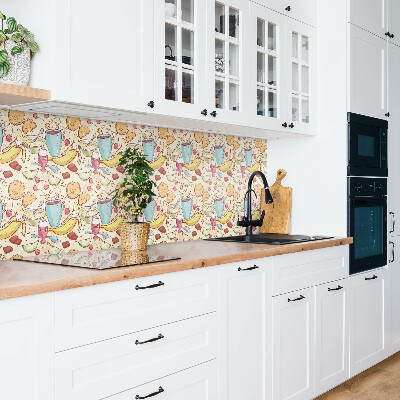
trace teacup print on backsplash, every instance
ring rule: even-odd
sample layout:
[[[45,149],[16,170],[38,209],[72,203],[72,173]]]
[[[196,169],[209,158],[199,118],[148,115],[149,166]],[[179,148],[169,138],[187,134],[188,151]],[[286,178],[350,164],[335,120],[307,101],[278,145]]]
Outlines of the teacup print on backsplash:
[[[119,160],[128,145],[141,150],[154,171],[156,197],[145,207],[143,219],[151,225],[149,244],[208,238],[243,233],[243,229],[236,226],[237,219],[243,216],[248,178],[254,170],[266,171],[266,140],[121,123],[115,123],[88,119],[0,110],[0,259],[24,256],[120,247],[119,225],[124,219],[112,203],[112,191],[123,179],[124,169],[119,166]],[[257,177],[254,187],[257,195],[261,192],[261,182]],[[254,200],[259,204],[260,197]]]

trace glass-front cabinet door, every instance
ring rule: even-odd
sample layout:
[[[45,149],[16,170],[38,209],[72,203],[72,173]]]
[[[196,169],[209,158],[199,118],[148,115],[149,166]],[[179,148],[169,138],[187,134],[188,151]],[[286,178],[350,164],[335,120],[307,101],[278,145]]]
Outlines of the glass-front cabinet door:
[[[207,33],[208,47],[207,56],[208,112],[214,121],[248,125],[249,110],[248,99],[249,77],[248,49],[249,27],[249,0],[208,0]]]
[[[206,8],[201,0],[155,0],[155,42],[155,99],[154,108],[156,113],[165,115],[199,119],[207,101],[204,87],[206,80],[206,45],[204,41],[206,33]],[[148,60],[150,65],[153,60]]]
[[[252,42],[250,47],[252,52],[250,61],[251,67],[251,93],[250,102],[251,108],[250,115],[252,120],[252,124],[259,128],[265,128],[273,130],[281,130],[286,117],[284,103],[285,86],[284,72],[282,69],[284,65],[285,53],[285,43],[284,39],[285,31],[285,17],[275,12],[252,2],[250,12],[251,38]]]
[[[316,76],[315,50],[314,29],[306,25],[287,18],[286,27],[286,33],[287,71],[292,71],[287,74],[289,86],[287,90],[288,98],[288,104],[290,108],[290,112],[287,121],[288,129],[298,133],[313,133],[315,125],[315,118],[314,105],[315,99],[314,80]]]

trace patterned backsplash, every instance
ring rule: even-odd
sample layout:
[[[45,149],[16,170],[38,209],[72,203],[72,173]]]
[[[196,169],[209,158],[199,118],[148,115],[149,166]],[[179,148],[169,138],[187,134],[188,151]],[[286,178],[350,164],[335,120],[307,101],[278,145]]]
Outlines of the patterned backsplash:
[[[236,220],[244,209],[244,200],[249,174],[256,170],[267,171],[267,142],[264,140],[136,125],[13,111],[0,111],[0,258],[22,256],[118,247],[120,238],[118,227],[122,219],[112,204],[111,195],[115,187],[121,182],[124,171],[118,164],[119,158],[127,146],[140,147],[155,172],[156,190],[157,196],[148,206],[144,213],[145,219],[151,223],[150,243],[158,243],[206,238],[243,233],[243,229],[236,227]],[[257,193],[261,190],[260,181],[256,180],[254,187]]]

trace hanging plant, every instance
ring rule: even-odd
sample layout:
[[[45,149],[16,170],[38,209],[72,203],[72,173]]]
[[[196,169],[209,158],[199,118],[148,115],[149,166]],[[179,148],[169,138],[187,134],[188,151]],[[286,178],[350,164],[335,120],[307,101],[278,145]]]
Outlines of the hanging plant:
[[[39,51],[39,47],[35,39],[34,34],[22,25],[17,23],[16,19],[13,17],[7,17],[0,11],[1,28],[0,33],[0,78],[3,78],[9,74],[12,63],[12,58],[22,53],[27,49],[29,50],[31,58],[35,53]],[[8,42],[13,45],[8,46]]]

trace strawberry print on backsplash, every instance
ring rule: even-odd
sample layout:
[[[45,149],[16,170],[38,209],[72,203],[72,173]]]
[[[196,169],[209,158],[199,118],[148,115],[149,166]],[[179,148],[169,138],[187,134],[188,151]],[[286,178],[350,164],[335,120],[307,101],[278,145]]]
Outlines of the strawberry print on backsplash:
[[[266,171],[266,140],[128,124],[44,114],[34,114],[17,111],[0,111],[0,257],[5,258],[119,247],[119,225],[124,220],[112,203],[112,192],[122,180],[124,172],[119,165],[119,160],[127,146],[138,147],[154,170],[155,190],[156,196],[144,211],[144,219],[150,223],[150,244],[166,242],[199,239],[243,233],[243,229],[236,226],[236,221],[243,213],[245,205],[244,200],[249,175],[256,170]],[[254,187],[257,194],[261,191],[260,181],[256,179]]]

